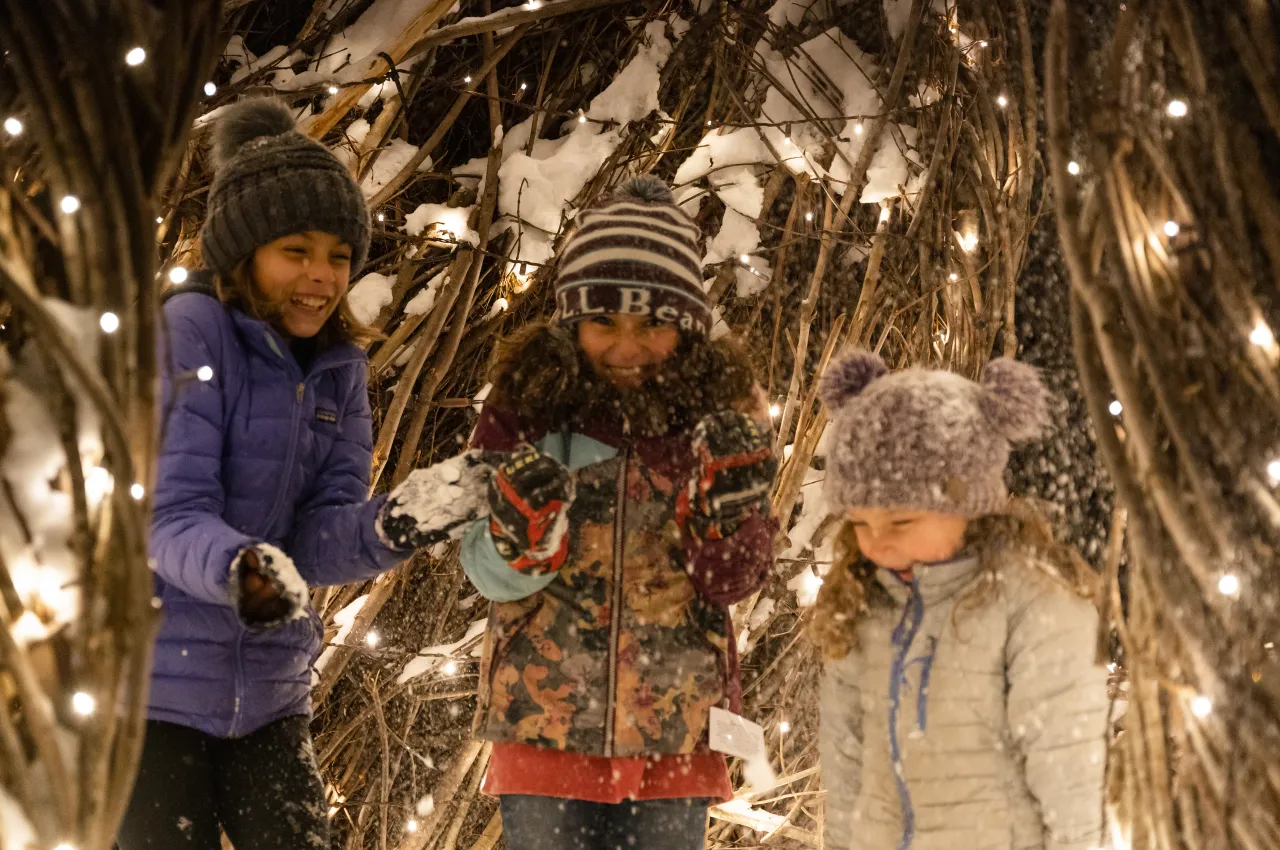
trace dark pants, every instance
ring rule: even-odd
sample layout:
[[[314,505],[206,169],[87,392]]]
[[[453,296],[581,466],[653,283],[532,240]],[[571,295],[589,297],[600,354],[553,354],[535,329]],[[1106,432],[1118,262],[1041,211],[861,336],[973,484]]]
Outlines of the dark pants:
[[[158,848],[188,850],[220,850],[220,830],[224,830],[237,850],[328,850],[330,833],[323,788],[315,759],[308,722],[306,717],[291,717],[275,722],[241,739],[221,739],[181,725],[148,720],[138,779],[117,839],[119,850]]]
[[[518,795],[501,795],[500,800],[504,833],[509,850],[703,850],[705,839],[708,800],[704,798],[685,798],[604,804],[550,797]]]

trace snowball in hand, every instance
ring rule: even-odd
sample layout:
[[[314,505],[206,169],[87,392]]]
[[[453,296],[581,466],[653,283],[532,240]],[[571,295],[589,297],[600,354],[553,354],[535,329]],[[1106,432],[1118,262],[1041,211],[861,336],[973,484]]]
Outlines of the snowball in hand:
[[[424,469],[414,470],[392,493],[383,512],[382,523],[383,532],[393,545],[403,548],[421,548],[452,538],[460,537],[467,527],[486,512],[488,468],[480,462],[479,452],[471,451]]]

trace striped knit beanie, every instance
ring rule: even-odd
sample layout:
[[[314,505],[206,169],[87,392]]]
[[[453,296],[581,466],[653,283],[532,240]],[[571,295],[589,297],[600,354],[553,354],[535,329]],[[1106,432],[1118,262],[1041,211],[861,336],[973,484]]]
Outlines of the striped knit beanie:
[[[699,228],[677,205],[669,188],[658,178],[647,175],[632,180],[606,201],[580,212],[578,229],[567,239],[555,284],[559,322],[569,325],[595,314],[614,313],[651,316],[687,331],[706,335],[711,327],[712,312],[703,288],[698,246]]]

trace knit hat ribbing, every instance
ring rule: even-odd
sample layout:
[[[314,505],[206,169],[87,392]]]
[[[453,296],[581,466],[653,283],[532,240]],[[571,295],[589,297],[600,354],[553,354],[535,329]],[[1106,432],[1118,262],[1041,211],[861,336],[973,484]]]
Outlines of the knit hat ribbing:
[[[213,159],[215,174],[209,197],[208,213],[201,234],[201,249],[206,265],[217,274],[227,275],[259,247],[287,235],[312,230],[335,234],[352,246],[351,276],[355,276],[366,259],[370,237],[370,220],[364,197],[347,167],[324,146],[296,131],[290,110],[273,98],[258,98],[241,101],[227,109],[213,127]]]
[[[677,206],[667,185],[654,176],[637,177],[608,199],[579,213],[577,230],[566,240],[555,284],[559,321],[569,325],[591,314],[616,313],[653,316],[691,332],[707,334],[711,327],[711,308],[703,291],[697,225]]]
[[[980,384],[948,371],[913,368],[892,374],[876,354],[857,350],[831,364],[819,387],[831,414],[832,442],[828,453],[825,492],[831,509],[842,511],[851,507],[901,508],[959,514],[973,518],[1000,511],[1009,496],[1003,479],[1011,443],[1034,439],[1047,424],[1049,396],[1033,367],[1003,358],[987,364]]]

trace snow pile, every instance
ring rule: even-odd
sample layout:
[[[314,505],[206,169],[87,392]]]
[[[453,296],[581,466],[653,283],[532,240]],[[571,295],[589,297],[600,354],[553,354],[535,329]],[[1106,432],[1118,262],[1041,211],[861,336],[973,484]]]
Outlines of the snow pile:
[[[444,241],[453,241],[475,245],[479,243],[479,235],[467,225],[474,207],[452,207],[442,204],[423,203],[406,216],[404,229],[410,236],[419,236],[426,232],[428,236],[433,236]]]
[[[324,650],[314,665],[315,674],[322,674],[335,653],[337,648],[346,645],[346,640],[354,625],[355,619],[367,602],[368,594],[359,597],[345,607],[334,616],[333,621],[338,627],[338,631],[332,641]]]
[[[796,558],[811,544],[813,537],[819,526],[828,514],[827,506],[822,487],[826,472],[810,468],[806,472],[801,488],[802,500],[800,515],[793,527],[787,532],[791,545],[780,555],[784,558]]]
[[[369,273],[352,286],[347,297],[348,303],[355,318],[363,324],[371,324],[383,309],[391,303],[393,296],[393,289],[396,278],[377,273]]]
[[[424,288],[408,301],[404,308],[404,312],[409,315],[423,315],[429,312],[434,305],[438,290],[446,275],[445,271],[441,272],[430,279]]]
[[[776,601],[768,597],[759,599],[752,613],[748,625],[749,631],[758,631],[766,625],[774,613],[776,606]]]
[[[76,618],[80,609],[79,565],[69,545],[73,524],[73,503],[69,493],[56,488],[68,462],[59,439],[57,425],[46,406],[42,387],[48,383],[48,362],[31,342],[26,344],[13,363],[0,351],[3,416],[10,430],[0,462],[0,472],[12,494],[12,503],[0,508],[0,552],[18,597],[25,609],[14,624],[12,635],[21,644],[42,640]],[[90,400],[68,374],[63,377],[77,401],[76,439],[91,521],[116,486],[109,471],[98,465],[104,457],[99,422]],[[78,346],[92,368],[96,368],[100,331],[96,314],[50,298],[43,303]]]
[[[427,647],[422,650],[406,664],[397,681],[398,686],[433,671],[447,663],[449,659],[470,643],[477,642],[487,627],[487,618],[483,618],[472,623],[463,637],[453,643]]]
[[[645,29],[645,42],[632,60],[612,81],[607,88],[594,98],[586,112],[587,118],[623,124],[643,119],[659,108],[658,93],[660,71],[672,53],[672,45],[665,35],[665,23],[659,19],[648,24]]]
[[[361,189],[366,198],[372,198],[383,188],[411,161],[418,151],[418,147],[400,139],[394,139],[379,151],[370,169],[361,182]]]
[[[34,850],[38,846],[36,834],[19,803],[0,788],[0,850]]]

